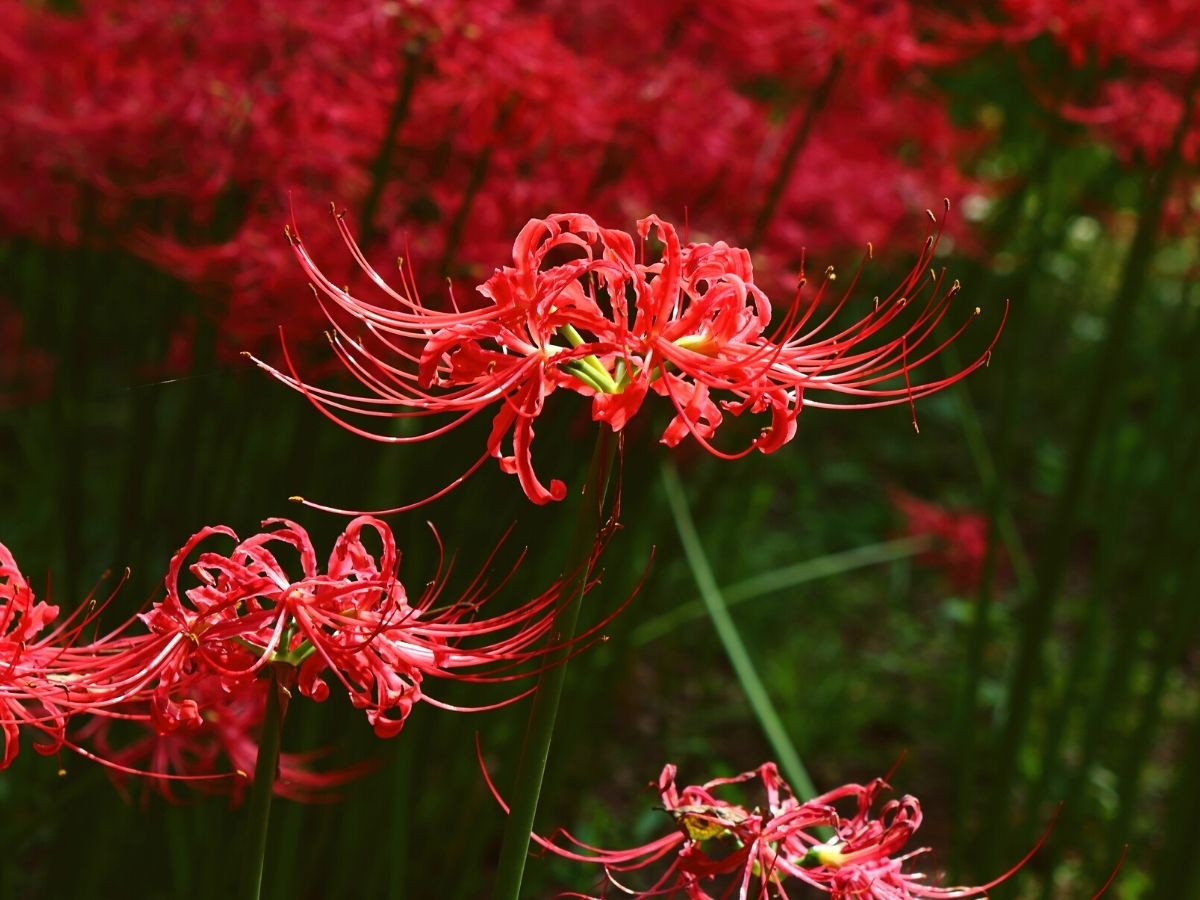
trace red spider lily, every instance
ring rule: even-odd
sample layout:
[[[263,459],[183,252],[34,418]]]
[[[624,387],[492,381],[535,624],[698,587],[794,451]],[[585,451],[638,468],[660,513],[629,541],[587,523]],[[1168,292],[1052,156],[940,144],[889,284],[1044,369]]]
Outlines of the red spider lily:
[[[45,740],[33,745],[39,753],[52,754],[64,746],[84,755],[91,755],[65,738],[68,717],[77,712],[94,712],[103,706],[104,694],[90,688],[85,674],[91,658],[86,649],[72,646],[104,604],[85,603],[77,612],[55,624],[59,607],[37,600],[9,550],[0,543],[0,737],[3,741],[0,769],[8,767],[19,750],[19,732],[22,727],[34,730]]]
[[[950,385],[987,361],[992,347],[955,375],[914,385],[911,375],[962,332],[928,347],[960,288],[941,276],[925,277],[941,231],[929,235],[915,267],[894,293],[851,327],[827,334],[838,311],[849,302],[857,275],[824,321],[802,334],[836,276],[831,271],[802,314],[800,290],[772,330],[772,305],[755,283],[748,252],[721,242],[682,245],[674,228],[654,215],[639,222],[640,255],[631,234],[599,226],[590,216],[575,213],[530,220],[514,243],[514,266],[500,268],[478,289],[486,303],[479,308],[438,312],[422,303],[406,267],[401,291],[391,288],[367,261],[340,215],[337,225],[358,266],[385,296],[383,302],[363,300],[337,285],[319,269],[297,236],[292,245],[334,328],[332,347],[366,392],[360,395],[306,385],[285,350],[287,373],[255,360],[280,380],[304,393],[326,416],[358,434],[387,443],[409,443],[439,436],[496,406],[487,448],[506,472],[516,473],[527,496],[537,504],[563,498],[566,488],[560,480],[544,486],[534,472],[531,450],[534,422],[551,392],[564,387],[591,399],[593,418],[619,431],[652,391],[668,398],[677,413],[661,439],[672,446],[689,434],[714,455],[732,459],[756,449],[771,453],[791,439],[803,404],[832,408],[838,404],[807,399],[818,390],[848,395],[860,409],[908,402]],[[769,426],[740,453],[718,450],[710,440],[722,420],[722,411],[769,413]],[[346,420],[344,412],[371,418],[450,417],[424,433],[404,437],[377,433]],[[653,232],[662,246],[659,260],[647,263],[645,246]],[[906,324],[898,324],[924,293],[927,301]],[[399,511],[439,497],[462,478],[432,496]],[[511,433],[511,454],[501,448]]]
[[[50,743],[36,745],[40,751],[52,753],[62,746],[65,717],[59,705],[60,696],[44,673],[56,650],[47,637],[39,634],[57,617],[59,608],[37,601],[7,548],[0,544],[0,733],[3,739],[3,753],[0,757],[0,769],[9,766],[19,750],[19,725],[31,726],[47,737]]]
[[[654,841],[629,850],[606,850],[585,844],[563,830],[548,839],[533,835],[536,843],[562,858],[603,865],[608,881],[626,895],[642,897],[685,897],[689,900],[711,900],[715,897],[766,900],[789,897],[789,887],[799,882],[822,891],[839,900],[903,900],[981,896],[1021,868],[1040,847],[1043,839],[1009,871],[983,886],[945,887],[927,884],[923,873],[905,871],[906,864],[929,848],[903,851],[922,821],[919,801],[910,795],[888,802],[876,813],[872,811],[878,796],[889,787],[879,778],[867,785],[849,784],[804,802],[798,801],[772,762],[755,770],[678,789],[674,765],[665,766],[657,783],[665,812],[675,821],[675,829]],[[729,801],[721,796],[729,786],[758,782],[765,802],[754,806]],[[630,873],[649,870],[650,885],[640,889],[627,886]],[[841,817],[834,804],[849,800],[857,805],[849,819]],[[834,837],[825,841],[815,833],[821,828],[833,829]],[[489,778],[488,785],[504,807]],[[560,835],[567,846],[555,842]]]
[[[336,543],[323,573],[319,570],[315,551],[304,528],[283,518],[265,521],[263,532],[238,543],[228,554],[205,549],[188,568],[197,583],[181,589],[183,562],[216,535],[238,540],[228,527],[206,528],[196,534],[172,559],[166,579],[167,596],[142,617],[149,630],[148,635],[111,637],[88,648],[97,657],[87,683],[103,687],[108,704],[149,697],[151,719],[161,735],[202,724],[214,682],[233,692],[255,683],[269,664],[296,668],[299,692],[318,701],[328,697],[330,676],[344,687],[353,705],[364,710],[379,737],[397,735],[413,705],[421,701],[458,710],[424,693],[425,678],[481,682],[511,681],[529,674],[528,664],[563,646],[541,643],[551,630],[560,605],[559,584],[506,613],[482,619],[478,611],[495,593],[478,576],[454,604],[438,606],[448,572],[436,578],[413,604],[396,576],[398,555],[390,528],[378,519],[362,517],[351,522]],[[299,557],[299,579],[279,556],[289,548]],[[382,547],[377,554],[366,548],[362,537],[374,530]],[[576,639],[576,645],[595,636],[598,625]],[[479,709],[491,709],[523,697],[525,693]]]
[[[151,773],[131,766],[142,762],[133,755],[94,753],[65,735],[71,716],[90,715],[96,718],[84,730],[82,737],[116,718],[147,722],[150,717],[140,705],[129,703],[107,683],[105,654],[96,650],[97,645],[77,643],[85,628],[93,622],[107,603],[84,603],[77,612],[50,629],[59,608],[36,600],[8,549],[0,543],[0,735],[4,739],[0,769],[7,767],[17,754],[20,728],[32,729],[44,739],[33,746],[39,753],[54,754],[63,747],[107,767],[111,774],[142,775]],[[159,781],[180,780],[202,783],[211,779],[228,780],[228,773],[160,773]],[[107,645],[130,623],[100,642]]]
[[[890,495],[893,504],[905,519],[904,532],[913,536],[931,536],[937,545],[919,557],[924,562],[945,572],[958,590],[976,590],[980,583],[987,546],[988,527],[986,518],[979,513],[968,511],[952,511],[897,490],[891,490]]]
[[[458,707],[429,696],[422,685],[427,678],[502,684],[538,673],[549,655],[572,655],[594,641],[616,612],[568,642],[550,636],[563,602],[561,582],[509,611],[486,617],[479,613],[509,578],[491,588],[477,575],[454,604],[439,605],[451,568],[442,566],[418,599],[410,601],[396,575],[398,554],[390,528],[380,520],[363,517],[348,523],[322,572],[307,532],[288,519],[267,520],[263,532],[241,541],[224,526],[202,529],[172,558],[166,578],[167,595],[147,612],[88,642],[77,640],[105,604],[91,604],[49,631],[58,608],[37,602],[7,549],[0,544],[0,769],[13,761],[21,728],[32,729],[47,739],[34,747],[49,754],[64,746],[123,775],[150,776],[154,788],[170,796],[173,780],[197,781],[202,788],[240,794],[255,757],[255,735],[263,714],[268,665],[306,696],[319,701],[329,696],[329,677],[341,684],[382,738],[397,735],[413,705],[421,700],[451,710],[495,709],[528,695],[529,690],[483,707]],[[306,799],[359,773],[362,767],[319,773],[307,768],[311,755],[283,755],[279,793]],[[237,543],[227,554],[204,548],[209,540],[223,535]],[[72,740],[65,736],[71,715],[92,716]],[[381,549],[370,551],[363,538],[373,531]],[[186,562],[195,555],[187,569],[195,583],[181,586]],[[587,561],[589,589],[598,546]],[[155,732],[127,740],[130,728]],[[82,738],[91,739],[96,751],[79,746]],[[286,552],[298,558],[291,566],[282,558]],[[133,633],[140,621],[148,632]]]

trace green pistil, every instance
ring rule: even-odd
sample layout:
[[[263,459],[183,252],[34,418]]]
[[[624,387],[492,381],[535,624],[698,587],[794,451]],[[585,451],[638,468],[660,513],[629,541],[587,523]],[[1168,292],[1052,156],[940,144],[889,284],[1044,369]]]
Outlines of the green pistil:
[[[585,342],[583,338],[573,325],[568,324],[560,327],[559,330],[560,335],[564,337],[572,347],[577,347],[581,345]]]
[[[306,639],[290,651],[281,651],[277,650],[270,655],[269,663],[297,667],[315,652],[315,647],[310,641]],[[248,650],[258,656],[263,653],[264,648],[249,641],[239,636],[235,636],[231,640],[236,644]],[[289,643],[294,632],[294,628],[288,627],[281,639],[280,645],[285,646]]]
[[[807,853],[796,864],[805,869],[821,867],[838,868],[846,862],[845,856],[838,850],[836,845],[826,844],[818,844],[809,849]]]
[[[562,364],[562,368],[587,385],[599,393],[616,393],[619,391],[606,389],[604,385],[596,378],[595,373],[580,360],[575,360]]]
[[[693,335],[687,335],[678,339],[673,342],[677,347],[699,353],[706,354],[711,340],[709,336],[705,334],[697,334]]]
[[[613,394],[620,393],[622,388],[607,369],[593,353],[577,361],[564,364],[565,368],[578,378],[599,392]],[[567,324],[558,329],[559,334],[573,347],[578,347],[586,342],[573,325]]]
[[[315,652],[315,647],[310,641],[306,640],[293,649],[285,653],[276,653],[272,661],[294,666],[298,666],[302,663],[311,655]]]

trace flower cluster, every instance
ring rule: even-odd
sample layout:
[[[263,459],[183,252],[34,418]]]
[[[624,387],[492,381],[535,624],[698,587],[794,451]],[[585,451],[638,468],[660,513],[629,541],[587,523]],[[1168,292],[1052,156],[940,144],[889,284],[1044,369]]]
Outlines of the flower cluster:
[[[689,900],[710,900],[714,897],[787,898],[795,885],[807,885],[830,895],[835,900],[901,900],[980,896],[1015,873],[1037,850],[1041,842],[1007,872],[986,884],[969,887],[932,884],[924,873],[910,870],[909,862],[930,848],[907,849],[910,840],[923,821],[918,798],[908,795],[876,805],[889,786],[880,778],[866,784],[848,784],[806,801],[797,799],[772,762],[752,771],[679,789],[674,765],[665,766],[657,783],[664,810],[675,824],[664,836],[636,848],[610,851],[585,844],[564,831],[548,839],[534,836],[540,847],[562,858],[604,866],[606,880],[624,895],[644,897],[685,897]],[[758,783],[764,803],[752,805],[724,799],[730,787]],[[646,887],[632,887],[629,881],[643,871]],[[839,804],[853,808],[849,816],[838,811]],[[833,836],[821,836],[822,828]]]
[[[427,678],[486,683],[519,680],[546,655],[588,643],[596,627],[567,642],[548,638],[562,603],[560,583],[508,611],[484,618],[479,610],[494,594],[480,575],[454,603],[440,603],[447,573],[440,573],[418,598],[409,598],[397,576],[398,552],[389,526],[364,516],[348,523],[323,569],[305,529],[286,519],[267,520],[263,531],[242,541],[224,525],[203,529],[172,557],[167,575],[165,597],[116,630],[86,642],[77,639],[96,613],[68,628],[49,629],[58,609],[36,600],[8,551],[0,545],[0,660],[3,696],[4,767],[16,756],[20,728],[30,728],[44,735],[38,750],[51,753],[64,745],[107,763],[115,772],[153,774],[165,792],[175,777],[223,779],[252,771],[267,691],[277,684],[320,702],[339,684],[381,737],[395,736],[418,701],[461,711],[425,692]],[[306,770],[304,756],[283,755],[279,792],[304,798],[352,773],[317,774]],[[91,717],[79,733],[97,749],[94,753],[66,737],[69,718],[80,713]],[[208,546],[222,536],[236,543],[227,553]],[[524,696],[527,691],[480,708],[491,709]],[[142,733],[127,741],[130,722]],[[371,533],[380,549],[368,549]]]
[[[966,329],[972,314],[948,338],[934,335],[961,289],[929,268],[941,230],[928,234],[916,264],[897,288],[850,325],[834,325],[842,308],[851,305],[858,274],[828,305],[822,302],[838,288],[832,267],[811,297],[804,299],[805,275],[782,316],[774,317],[771,301],[755,282],[749,252],[724,242],[684,244],[673,226],[655,215],[639,220],[636,235],[600,226],[591,216],[567,212],[529,221],[515,240],[512,265],[500,268],[478,288],[484,304],[446,312],[424,305],[403,261],[401,289],[390,288],[359,248],[342,216],[336,216],[339,230],[357,264],[383,296],[377,301],[356,296],[323,273],[297,234],[290,235],[295,252],[333,326],[332,347],[365,391],[358,395],[306,384],[285,352],[287,372],[255,360],[282,381],[303,392],[328,417],[361,435],[392,444],[438,437],[490,408],[496,408],[485,454],[497,458],[505,471],[516,474],[526,495],[536,504],[564,498],[566,488],[558,479],[546,486],[534,472],[531,449],[535,423],[549,395],[561,387],[590,399],[593,419],[619,432],[652,392],[668,399],[675,413],[661,440],[672,447],[688,436],[722,459],[777,450],[795,436],[797,417],[804,406],[867,408],[908,403],[955,382],[988,360],[992,345],[958,373],[921,382],[912,375]],[[766,415],[766,423],[746,447],[730,453],[711,442],[725,415],[748,412]],[[403,437],[371,431],[344,418],[344,412],[370,418],[443,417],[424,433]]]
[[[1141,160],[1152,166],[1160,164],[1184,106],[1185,86],[1200,66],[1200,19],[1191,0],[1172,0],[1150,5],[1130,0],[1079,2],[1064,0],[1004,0],[994,21],[986,20],[975,11],[968,12],[968,23],[957,29],[948,25],[958,44],[979,48],[999,44],[1019,56],[1033,95],[1062,118],[1082,124],[1112,146],[1124,161]],[[1026,49],[1036,41],[1058,46],[1072,69],[1086,72],[1088,77],[1063,80],[1058,69],[1041,70],[1035,61],[1046,57]],[[1200,155],[1200,126],[1192,125],[1183,148],[1184,158],[1193,163]]]
[[[348,11],[312,0],[291,2],[154,0],[136,6],[99,0],[65,14],[48,5],[6,0],[0,4],[0,97],[10,114],[0,126],[0,221],[4,232],[64,243],[117,243],[177,274],[209,298],[230,348],[259,347],[279,323],[312,324],[287,277],[286,252],[275,239],[292,192],[300,206],[332,196],[352,207],[361,234],[390,230],[396,222],[422,223],[412,250],[429,261],[429,284],[485,272],[531,209],[587,208],[611,217],[632,217],[654,208],[689,214],[698,229],[737,228],[786,273],[800,235],[820,234],[826,248],[884,239],[934,192],[959,196],[973,186],[959,164],[978,139],[953,124],[928,75],[954,56],[918,4],[763,0],[740,5],[665,3],[636,17],[611,0],[586,5],[506,0],[368,2]],[[763,81],[779,81],[781,92],[763,94]]]

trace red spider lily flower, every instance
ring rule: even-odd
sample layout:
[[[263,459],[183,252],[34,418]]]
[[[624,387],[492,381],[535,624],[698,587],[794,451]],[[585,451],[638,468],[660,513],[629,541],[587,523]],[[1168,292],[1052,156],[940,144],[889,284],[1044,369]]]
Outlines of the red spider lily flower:
[[[1027,854],[1006,872],[986,884],[975,886],[941,886],[928,883],[925,873],[904,871],[910,860],[929,851],[928,847],[906,850],[907,843],[922,823],[922,814],[919,801],[910,795],[886,802],[877,812],[873,811],[878,796],[891,788],[881,779],[876,779],[866,785],[848,784],[807,802],[802,806],[825,811],[804,827],[825,826],[834,829],[835,837],[820,843],[806,830],[790,830],[780,843],[787,853],[787,869],[797,865],[802,871],[793,873],[809,884],[828,893],[836,900],[906,900],[910,898],[945,898],[986,896],[987,891],[1011,877],[1037,852],[1045,838],[1039,839]],[[833,804],[851,799],[857,806],[851,819],[842,819]]]
[[[915,497],[899,490],[891,490],[889,494],[893,504],[905,519],[904,532],[909,535],[933,537],[936,546],[918,556],[920,560],[945,572],[956,589],[964,591],[977,589],[981,580],[987,547],[988,524],[985,516],[971,511],[953,511]]]
[[[414,704],[423,701],[458,711],[424,692],[425,678],[489,682],[511,681],[529,675],[528,664],[563,647],[560,643],[543,644],[561,604],[559,583],[511,611],[484,619],[478,609],[496,593],[478,576],[454,604],[438,606],[448,573],[440,573],[413,603],[396,576],[398,554],[390,528],[380,520],[363,516],[351,522],[335,544],[323,573],[319,568],[315,550],[304,528],[286,519],[266,520],[264,531],[238,543],[228,554],[200,548],[214,537],[238,538],[226,527],[206,528],[194,535],[172,559],[166,579],[167,596],[142,617],[150,633],[98,642],[90,648],[99,660],[89,675],[89,684],[103,686],[109,704],[149,697],[151,718],[159,734],[197,728],[205,719],[214,681],[233,692],[255,683],[268,664],[295,668],[299,692],[319,702],[329,695],[329,676],[342,685],[382,738],[397,735]],[[185,560],[200,550],[188,569],[196,584],[180,587]],[[298,559],[299,578],[280,556],[289,549]],[[374,531],[382,549],[373,553],[364,543],[365,533]],[[577,647],[594,637],[602,623],[581,635],[572,646]],[[525,693],[479,709],[491,709],[523,697]]]
[[[36,601],[26,579],[21,574],[10,552],[0,543],[0,736],[3,740],[0,769],[8,767],[18,752],[20,728],[33,729],[43,740],[33,745],[40,754],[54,754],[63,747],[107,767],[111,774],[141,775],[150,773],[129,766],[138,761],[118,754],[95,753],[65,735],[70,717],[81,714],[95,717],[79,737],[115,719],[149,720],[150,716],[141,706],[125,702],[126,698],[108,683],[106,652],[96,650],[96,645],[77,642],[85,629],[108,603],[85,602],[76,613],[51,628],[58,615],[58,607]],[[204,782],[213,779],[226,780],[229,773],[162,774],[162,779]],[[127,624],[99,642],[104,645],[114,641]]]
[[[3,752],[0,756],[0,768],[8,768],[19,750],[19,725],[31,726],[49,738],[49,743],[36,745],[45,753],[54,753],[62,744],[65,719],[58,702],[61,691],[56,691],[46,672],[47,666],[53,659],[55,648],[41,633],[57,616],[59,608],[35,600],[33,593],[7,548],[0,543],[0,734],[3,740]]]
[[[32,729],[45,740],[33,745],[39,753],[52,754],[64,746],[86,756],[91,755],[64,737],[67,721],[74,712],[94,712],[104,705],[104,692],[90,688],[86,674],[92,658],[86,649],[72,646],[105,604],[84,603],[76,613],[56,623],[59,607],[37,600],[9,550],[0,543],[0,737],[3,741],[0,769],[6,768],[18,753],[20,727]]]
[[[566,488],[560,480],[544,485],[534,473],[531,449],[534,423],[550,393],[563,387],[591,399],[593,419],[619,431],[652,391],[668,398],[677,413],[661,439],[672,446],[689,434],[714,455],[731,459],[756,450],[772,452],[791,440],[802,405],[874,407],[910,403],[951,384],[988,361],[992,345],[971,364],[950,376],[915,385],[911,374],[959,336],[966,325],[930,348],[934,333],[960,289],[926,273],[941,231],[928,235],[917,264],[895,292],[851,327],[826,333],[853,291],[857,275],[834,308],[817,326],[801,334],[836,278],[831,269],[802,314],[800,290],[772,330],[772,304],[754,282],[749,253],[724,243],[682,245],[674,228],[654,215],[639,222],[640,255],[630,234],[601,226],[584,214],[558,214],[528,222],[514,244],[514,266],[500,268],[478,289],[486,303],[479,308],[438,312],[422,304],[406,267],[402,291],[392,289],[367,261],[340,215],[338,227],[356,262],[387,299],[385,304],[360,299],[325,276],[296,236],[292,245],[333,325],[332,347],[365,391],[360,395],[306,385],[284,350],[287,373],[255,360],[278,379],[304,393],[327,417],[358,434],[387,443],[407,443],[439,437],[489,408],[495,408],[487,453],[466,472],[470,475],[490,454],[519,479],[526,496],[538,504],[563,498]],[[724,413],[769,413],[769,424],[749,446],[730,454],[710,442]],[[450,417],[421,434],[399,436],[376,433],[345,419],[344,412],[371,418]],[[647,263],[645,247],[653,232],[662,246],[659,260]],[[847,404],[810,400],[820,390],[851,397]],[[461,477],[432,496],[389,513],[436,499],[460,481]],[[905,315],[925,293],[925,304],[905,325]],[[511,434],[511,453],[501,449]]]
[[[560,857],[604,866],[607,881],[626,895],[642,897],[684,897],[695,900],[731,897],[764,899],[789,897],[789,888],[799,883],[821,890],[837,900],[899,900],[980,896],[1011,876],[1033,856],[1042,841],[1006,873],[986,884],[973,887],[943,887],[926,883],[924,874],[905,871],[906,863],[929,849],[904,850],[922,820],[919,802],[909,795],[887,803],[876,813],[871,811],[887,784],[879,778],[867,785],[849,784],[807,801],[799,802],[772,762],[750,772],[678,789],[674,765],[665,766],[657,783],[665,812],[673,819],[676,828],[654,841],[628,850],[605,850],[584,843],[562,830],[549,839],[533,835],[538,845]],[[753,806],[731,801],[722,796],[729,787],[757,782],[763,801]],[[626,884],[631,873],[649,870],[648,886],[637,889]],[[835,804],[850,800],[856,804],[855,814],[847,820],[839,814]],[[834,837],[825,841],[816,833],[819,828],[833,829]],[[488,786],[504,806],[488,778]]]

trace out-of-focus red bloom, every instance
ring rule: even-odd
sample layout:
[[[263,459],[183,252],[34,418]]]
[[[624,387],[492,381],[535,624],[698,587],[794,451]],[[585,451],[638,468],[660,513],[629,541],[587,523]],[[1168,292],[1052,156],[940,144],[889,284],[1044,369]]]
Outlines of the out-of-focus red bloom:
[[[227,794],[235,804],[241,801],[252,781],[258,750],[258,739],[265,711],[267,690],[272,688],[268,679],[243,682],[230,688],[215,676],[194,679],[189,688],[198,715],[178,720],[176,726],[163,731],[160,720],[133,719],[147,732],[131,740],[113,733],[126,726],[109,717],[95,717],[80,730],[79,739],[87,742],[107,765],[110,776],[122,788],[134,772],[143,785],[175,803],[181,799],[177,791],[181,773],[187,773],[186,783],[205,792]],[[275,794],[301,802],[328,800],[333,790],[363,773],[370,766],[358,765],[331,771],[317,771],[310,767],[321,752],[280,754]]]
[[[363,3],[352,12],[317,0],[192,2],[161,0],[135,5],[95,0],[67,13],[17,0],[0,0],[0,141],[0,230],[50,242],[118,244],[152,260],[207,297],[227,346],[260,348],[280,322],[309,327],[316,308],[297,302],[277,229],[290,197],[338,197],[357,214],[359,231],[392,232],[397,221],[421,222],[411,252],[429,263],[424,284],[438,290],[444,277],[482,280],[531,209],[582,208],[629,220],[656,208],[677,219],[688,209],[695,233],[747,233],[783,168],[778,208],[760,244],[760,281],[772,289],[789,279],[800,234],[823,250],[888,239],[933,191],[957,197],[971,186],[960,165],[976,138],[954,125],[928,74],[957,55],[920,4],[760,0],[740,5],[667,2],[633,17],[622,3],[494,0]],[[845,61],[798,161],[785,151],[836,57]],[[324,235],[313,235],[313,254],[325,257]]]
[[[914,536],[930,536],[936,544],[918,557],[924,562],[945,572],[957,589],[964,591],[978,589],[986,556],[988,528],[986,517],[979,513],[967,510],[953,511],[898,490],[891,490],[890,495],[893,504],[904,517],[904,533]]]
[[[653,215],[638,222],[638,237],[600,226],[589,216],[572,212],[529,221],[514,243],[514,265],[500,268],[479,289],[484,306],[447,312],[425,306],[407,275],[400,290],[392,289],[368,263],[339,215],[338,228],[357,263],[383,295],[380,301],[360,299],[324,275],[296,235],[292,245],[334,327],[333,348],[365,391],[359,395],[306,385],[284,350],[288,372],[255,362],[305,395],[328,417],[358,434],[389,444],[435,438],[496,406],[487,448],[507,472],[516,473],[527,496],[537,504],[563,498],[566,486],[556,479],[547,487],[535,476],[531,451],[534,422],[551,392],[564,387],[591,399],[593,418],[619,431],[652,391],[667,398],[677,413],[661,439],[672,447],[689,434],[714,455],[732,459],[756,449],[770,453],[792,439],[802,406],[867,408],[908,403],[951,384],[988,361],[991,346],[967,367],[950,376],[915,384],[912,375],[967,327],[931,347],[933,333],[960,290],[928,269],[938,238],[930,233],[915,267],[896,290],[851,327],[832,325],[852,296],[857,274],[830,310],[818,312],[836,277],[831,267],[814,296],[801,306],[804,279],[782,318],[772,326],[772,304],[755,282],[749,253],[724,242],[682,244],[673,226]],[[748,412],[768,414],[768,423],[747,448],[731,454],[710,442],[725,413]],[[346,420],[346,411],[369,419],[438,416],[450,419],[412,437],[380,434]],[[661,247],[657,260],[648,261],[646,246],[653,237]],[[820,391],[842,395],[839,401],[812,400]],[[511,434],[511,453],[502,449]]]
[[[51,355],[27,343],[24,325],[19,313],[11,304],[0,298],[0,410],[39,401],[49,394],[54,374],[54,360]]]
[[[1130,0],[1083,0],[1004,0],[993,19],[984,19],[975,9],[967,12],[967,22],[953,25],[943,20],[943,27],[958,45],[979,49],[997,43],[1018,54],[1027,71],[1027,80],[1036,98],[1063,118],[1086,125],[1101,139],[1111,144],[1121,158],[1157,166],[1179,121],[1186,84],[1200,65],[1200,17],[1192,0],[1164,0],[1153,5]],[[1025,46],[1038,40],[1056,45],[1064,52],[1072,76],[1064,81],[1061,61],[1053,59],[1049,67],[1035,69],[1035,58],[1046,60],[1046,54],[1025,54]],[[1193,123],[1184,139],[1182,157],[1192,163],[1200,156],[1200,124]],[[1077,72],[1086,70],[1088,77],[1080,78]]]
[[[1039,849],[1041,841],[1009,871],[987,884],[973,887],[944,887],[929,883],[923,873],[906,871],[909,862],[930,848],[905,849],[922,821],[919,800],[907,795],[875,809],[879,796],[890,788],[879,778],[866,785],[848,784],[804,802],[797,799],[772,762],[751,771],[678,789],[675,765],[665,766],[657,783],[664,810],[674,821],[674,829],[648,844],[625,850],[606,850],[581,842],[562,830],[547,839],[534,834],[535,843],[559,857],[604,866],[607,881],[625,895],[644,897],[685,897],[689,900],[711,900],[715,897],[786,898],[802,884],[821,890],[837,900],[899,900],[980,896],[1014,874]],[[727,799],[730,787],[756,785],[762,800],[752,803]],[[854,804],[854,813],[847,819],[837,808],[846,801]],[[825,841],[816,832],[822,828],[832,829],[834,837]],[[629,881],[643,871],[644,887],[634,887]]]

